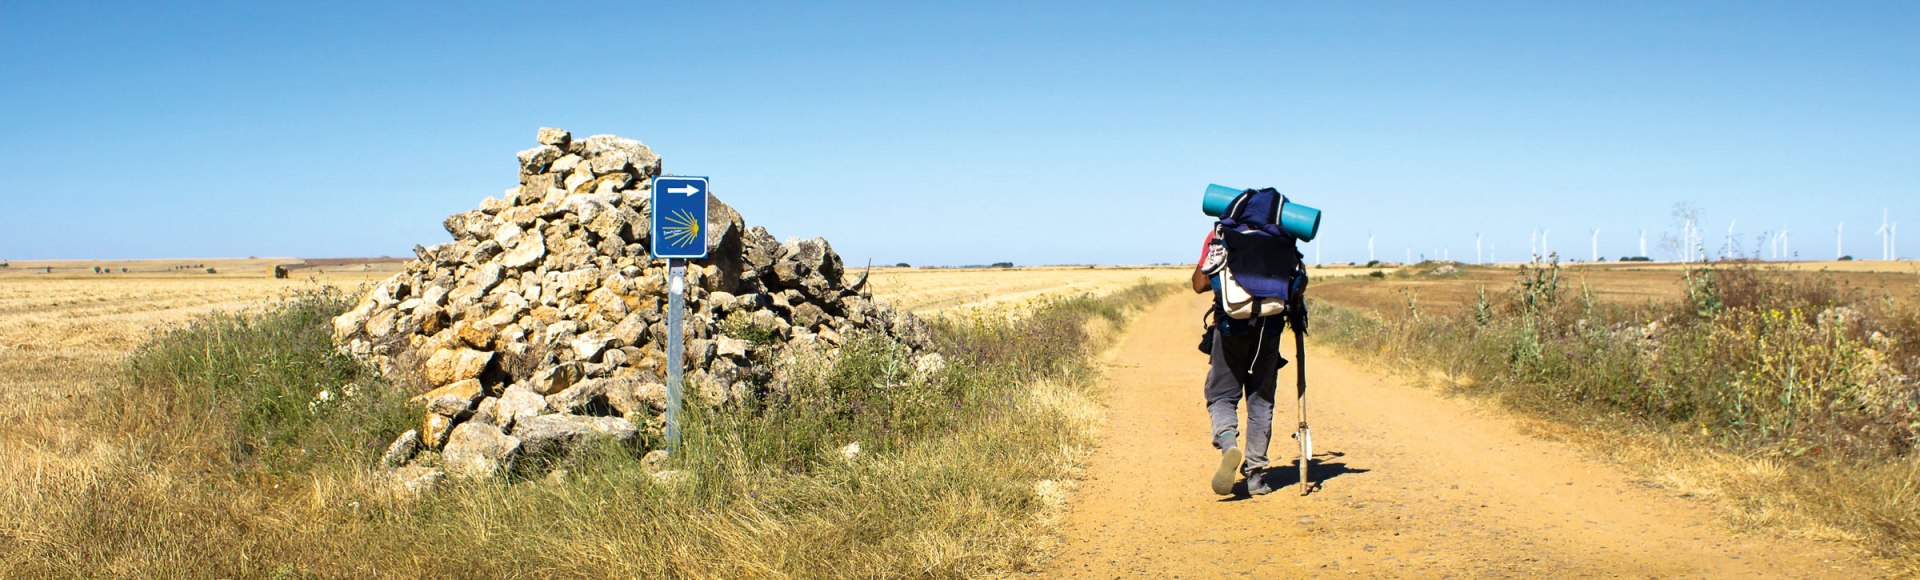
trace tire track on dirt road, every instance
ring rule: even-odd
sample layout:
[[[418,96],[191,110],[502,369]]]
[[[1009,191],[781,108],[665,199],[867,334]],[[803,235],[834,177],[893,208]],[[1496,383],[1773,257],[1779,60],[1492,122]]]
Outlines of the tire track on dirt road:
[[[1267,496],[1225,499],[1210,493],[1207,482],[1219,456],[1207,442],[1208,424],[1200,392],[1207,359],[1194,349],[1207,295],[1184,295],[1163,301],[1137,316],[1109,360],[1106,424],[1100,449],[1089,459],[1087,477],[1070,502],[1057,557],[1043,570],[1050,575],[1078,577],[1293,577],[1334,573],[1362,577],[1876,577],[1886,574],[1843,545],[1732,533],[1702,504],[1642,485],[1616,468],[1580,457],[1572,447],[1523,435],[1516,420],[1499,409],[1437,395],[1346,360],[1327,348],[1309,348],[1309,401],[1321,488],[1302,498],[1290,466],[1277,480],[1287,485]],[[1272,455],[1277,467],[1294,460],[1298,448],[1287,434],[1294,422],[1292,367],[1282,372]]]

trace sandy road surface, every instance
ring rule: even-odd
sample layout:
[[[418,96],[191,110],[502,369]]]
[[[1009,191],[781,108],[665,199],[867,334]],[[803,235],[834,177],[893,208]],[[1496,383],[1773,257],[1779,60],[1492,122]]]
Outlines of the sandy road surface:
[[[1258,498],[1220,498],[1206,484],[1219,455],[1209,447],[1200,386],[1207,362],[1194,348],[1205,297],[1186,295],[1166,300],[1135,319],[1110,361],[1107,423],[1102,448],[1090,460],[1088,479],[1072,499],[1058,557],[1046,569],[1047,575],[1081,577],[1294,577],[1335,574],[1359,577],[1877,577],[1884,574],[1843,547],[1813,542],[1734,535],[1717,522],[1709,507],[1638,483],[1615,468],[1585,460],[1567,446],[1522,435],[1515,420],[1498,410],[1442,397],[1348,362],[1324,348],[1309,352],[1310,407],[1320,490],[1302,498],[1291,470],[1279,478],[1287,487]],[[1290,366],[1281,381],[1275,431],[1290,431],[1295,420]],[[1276,462],[1293,461],[1298,448],[1285,433],[1277,433],[1272,454]]]

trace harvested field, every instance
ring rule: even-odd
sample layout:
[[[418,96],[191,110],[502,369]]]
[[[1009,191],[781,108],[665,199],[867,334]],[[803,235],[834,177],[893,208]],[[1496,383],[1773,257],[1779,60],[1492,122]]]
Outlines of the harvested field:
[[[238,310],[296,290],[325,284],[350,290],[384,275],[328,275],[322,278],[274,280],[265,275],[265,261],[257,268],[232,267],[235,275],[169,274],[146,262],[148,272],[137,275],[52,274],[38,275],[16,272],[0,277],[0,438],[11,446],[73,440],[57,421],[37,419],[69,418],[68,407],[121,374],[120,362],[128,352],[151,336],[156,328],[214,310]],[[217,268],[230,266],[232,261],[181,261],[181,263],[207,263]],[[20,459],[20,449],[7,449],[8,462]]]
[[[1359,275],[1342,277],[1321,274],[1310,295],[1339,305],[1383,312],[1405,312],[1410,301],[1425,312],[1449,312],[1473,307],[1483,289],[1493,301],[1513,286],[1520,269],[1515,266],[1462,266],[1453,274],[1433,274],[1438,264],[1424,264],[1393,270],[1382,269],[1383,278],[1366,277],[1368,270],[1345,270]],[[1684,297],[1684,266],[1677,264],[1562,264],[1562,285],[1575,294],[1588,290],[1597,302],[1639,305]],[[1804,279],[1828,278],[1841,288],[1855,288],[1907,300],[1920,299],[1920,274],[1915,274],[1913,262],[1813,262],[1760,265],[1764,269],[1785,271]]]
[[[1099,296],[1130,287],[1144,280],[1155,282],[1176,282],[1184,279],[1189,271],[1187,267],[1032,267],[1008,269],[933,269],[875,268],[868,286],[880,300],[925,316],[953,309],[988,307],[1034,301],[1052,297],[1086,294]]]

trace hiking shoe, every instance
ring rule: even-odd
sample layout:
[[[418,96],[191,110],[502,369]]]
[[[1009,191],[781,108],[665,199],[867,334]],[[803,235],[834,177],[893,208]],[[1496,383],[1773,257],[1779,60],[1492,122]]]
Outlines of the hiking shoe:
[[[1270,493],[1275,490],[1270,481],[1271,470],[1263,468],[1248,475],[1246,479],[1247,493],[1251,496],[1261,496]]]
[[[1223,451],[1221,461],[1211,481],[1211,489],[1218,495],[1231,495],[1233,487],[1244,458],[1244,452],[1239,447],[1228,447]]]

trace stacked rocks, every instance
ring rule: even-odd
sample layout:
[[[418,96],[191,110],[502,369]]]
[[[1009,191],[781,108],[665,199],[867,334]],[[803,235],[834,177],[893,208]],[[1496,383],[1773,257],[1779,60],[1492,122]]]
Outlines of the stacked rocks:
[[[660,174],[661,158],[638,141],[607,135],[575,139],[565,130],[541,128],[537,146],[519,153],[519,185],[443,222],[454,241],[416,250],[404,271],[378,284],[352,309],[334,320],[334,340],[347,353],[377,365],[394,383],[420,389],[421,425],[396,439],[384,460],[388,465],[435,464],[454,476],[484,477],[506,470],[525,471],[585,440],[602,437],[626,441],[663,428],[667,289],[665,264],[649,259],[650,179]],[[846,281],[841,260],[824,239],[778,241],[761,227],[749,228],[735,210],[713,198],[709,205],[709,258],[688,266],[685,366],[689,404],[723,405],[782,388],[782,375],[770,367],[792,348],[833,348],[857,332],[888,334],[918,352],[927,342],[925,326],[909,314],[875,303],[863,289],[866,275]]]

